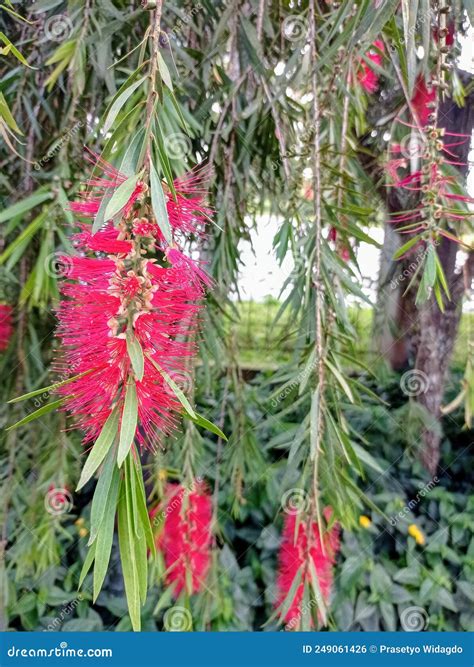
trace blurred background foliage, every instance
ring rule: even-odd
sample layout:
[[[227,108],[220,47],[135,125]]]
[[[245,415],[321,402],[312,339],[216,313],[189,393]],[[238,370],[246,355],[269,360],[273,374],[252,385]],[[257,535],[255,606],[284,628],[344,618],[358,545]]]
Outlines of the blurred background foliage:
[[[440,255],[453,295],[444,321],[432,298],[418,310],[403,284],[388,294],[387,283],[403,269],[391,258],[403,241],[385,220],[392,205],[382,169],[395,116],[405,108],[417,74],[430,70],[437,55],[430,29],[438,3],[421,2],[406,22],[398,0],[300,3],[247,0],[193,3],[181,0],[164,2],[161,52],[171,74],[175,99],[164,95],[159,121],[171,166],[177,174],[204,160],[213,166],[210,199],[216,215],[204,244],[192,243],[217,283],[208,300],[193,391],[197,407],[230,436],[226,444],[188,423],[163,452],[143,455],[150,508],[162,497],[166,481],[180,480],[190,460],[213,492],[217,519],[208,588],[190,601],[194,630],[260,630],[273,612],[284,491],[305,488],[315,434],[311,424],[319,378],[304,379],[315,364],[316,314],[321,313],[328,369],[323,420],[331,426],[324,441],[319,491],[322,505],[331,505],[344,529],[329,618],[329,629],[400,629],[402,610],[415,606],[425,609],[430,630],[474,630],[473,505],[469,496],[473,437],[468,428],[473,385],[469,347],[472,313],[459,314],[472,271],[472,259],[454,243],[443,240]],[[0,85],[1,173],[0,302],[14,305],[15,332],[0,360],[2,384],[1,426],[5,426],[48,401],[50,396],[6,407],[8,398],[52,383],[50,367],[56,350],[54,311],[63,270],[56,253],[70,250],[74,221],[67,207],[90,172],[82,151],[85,145],[119,166],[137,126],[146,96],[141,87],[130,89],[140,70],[152,3],[141,5],[120,0],[40,0],[34,3],[0,3]],[[90,588],[76,592],[86,548],[93,485],[74,495],[83,457],[79,435],[68,430],[65,415],[51,411],[39,421],[2,436],[1,469],[0,625],[2,629],[130,630],[116,546],[102,594],[92,606]],[[273,244],[277,260],[292,259],[283,297],[260,303],[243,301],[239,293],[240,250],[270,215],[280,222]],[[448,75],[453,94],[445,109],[452,131],[472,132],[472,78],[454,67]],[[385,228],[376,304],[363,292],[356,249],[369,242],[373,228]],[[163,629],[163,615],[173,602],[162,582],[163,567],[158,558],[150,574],[151,591],[142,616],[142,630]],[[313,150],[316,135],[322,162],[322,261],[320,282],[313,284],[317,231],[314,224]],[[371,95],[356,83],[357,71],[374,41],[382,35],[386,45],[377,92]],[[453,64],[459,54],[473,3],[453,0]],[[428,395],[407,396],[400,378],[414,368],[433,379]],[[424,331],[439,343],[437,368],[419,366]],[[50,489],[62,489],[71,499],[67,512],[51,513],[45,500]],[[435,475],[439,481],[420,502],[392,527],[390,521]],[[311,10],[317,12],[317,61],[310,58]],[[309,82],[316,71],[320,112],[317,131]],[[100,120],[116,101],[114,123],[105,134]],[[468,242],[473,232],[465,222],[456,234]],[[177,119],[175,103],[190,127],[186,134]],[[452,411],[442,416],[441,407],[455,400]],[[341,441],[355,451],[348,459]],[[264,629],[280,628],[273,620]]]

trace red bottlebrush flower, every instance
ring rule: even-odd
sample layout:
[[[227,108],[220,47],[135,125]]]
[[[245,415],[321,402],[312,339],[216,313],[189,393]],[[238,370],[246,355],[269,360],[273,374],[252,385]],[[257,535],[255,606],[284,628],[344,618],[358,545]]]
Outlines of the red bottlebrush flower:
[[[169,222],[173,231],[188,234],[199,234],[212,214],[212,210],[205,205],[206,190],[204,186],[210,175],[210,168],[196,167],[185,175],[177,178],[173,182],[175,196],[165,183],[163,187],[166,195],[166,203]],[[128,178],[92,152],[90,160],[94,162],[103,169],[104,176],[87,181],[88,190],[82,194],[82,199],[78,202],[71,203],[70,207],[73,212],[86,218],[95,218],[98,212],[104,195],[114,190]],[[158,225],[145,219],[137,219],[134,223],[134,234],[142,236],[154,236],[164,241]],[[135,204],[146,190],[144,183],[138,182],[133,191],[123,211],[125,217],[129,215]],[[144,221],[149,224],[143,226]]]
[[[206,192],[204,185],[208,180],[211,172],[209,168],[197,167],[183,176],[175,179],[173,183],[176,193],[176,200],[170,191],[165,187],[167,194],[167,209],[169,221],[173,230],[185,233],[200,233],[213,212],[204,204]]]
[[[424,77],[421,73],[417,78],[415,85],[414,95],[413,96],[411,102],[419,123],[424,126],[428,123],[428,119],[431,112],[430,105],[436,98],[436,92],[434,88],[427,85]]]
[[[7,349],[11,336],[13,330],[12,323],[12,316],[13,310],[11,306],[7,304],[0,304],[0,353]]]
[[[212,501],[204,483],[196,483],[192,490],[187,490],[184,486],[177,484],[168,484],[164,504],[162,511],[165,517],[162,531],[157,541],[157,546],[163,553],[167,570],[166,576],[167,584],[173,586],[173,593],[176,597],[190,585],[191,589],[188,593],[196,593],[202,590],[209,569],[211,556],[211,539]]]
[[[165,250],[162,240],[143,234],[158,228],[144,202],[144,209],[151,218],[135,217],[132,204],[147,187],[140,181],[123,210],[121,221],[116,229],[109,222],[97,234],[92,234],[90,225],[81,224],[82,231],[74,239],[80,255],[62,258],[67,270],[66,280],[61,289],[63,298],[58,309],[58,335],[63,344],[63,356],[56,364],[57,370],[66,377],[87,373],[57,390],[67,398],[65,406],[75,417],[76,425],[85,432],[85,443],[93,441],[99,434],[113,407],[123,408],[126,384],[135,379],[138,407],[138,424],[135,438],[140,445],[155,448],[160,436],[169,434],[175,427],[182,409],[159,369],[163,369],[170,375],[186,375],[187,359],[195,354],[194,338],[198,328],[199,301],[203,297],[205,284],[211,283],[203,270],[191,259],[185,256],[176,245]],[[134,374],[127,347],[127,338],[132,335],[137,339],[143,351],[144,373],[141,379]],[[121,182],[114,168],[99,160],[106,176],[88,182],[101,189]],[[81,204],[82,213],[92,201],[91,212],[95,207],[97,194],[93,190]],[[181,229],[191,229],[191,204],[189,204]],[[202,197],[193,198],[190,183],[195,182],[192,175],[188,182],[188,202]],[[176,211],[176,226],[179,227],[179,213]]]
[[[333,525],[331,529],[324,532],[323,540],[324,544],[324,553],[322,547],[318,524],[313,521],[310,526],[308,536],[308,526],[306,521],[294,514],[289,514],[285,519],[282,542],[279,557],[279,570],[277,582],[278,593],[277,606],[281,605],[287,597],[298,571],[302,568],[302,578],[289,608],[282,620],[290,627],[296,627],[300,623],[302,615],[302,601],[305,584],[311,581],[310,561],[312,561],[318,577],[319,586],[325,603],[329,600],[332,587],[333,575],[333,566],[340,547],[338,524]],[[331,518],[332,508],[326,508],[323,513],[327,521]]]
[[[378,86],[379,78],[378,74],[370,67],[366,61],[361,59],[359,62],[357,77],[358,81],[367,93],[372,94],[375,92]],[[373,47],[366,53],[366,58],[378,66],[381,66],[383,59],[384,45],[382,40],[377,40],[373,43]]]
[[[446,174],[445,165],[462,166],[458,156],[452,149],[465,143],[469,136],[442,130],[432,130],[423,133],[420,128],[404,121],[399,118],[397,122],[419,132],[412,132],[406,135],[407,142],[390,146],[390,152],[393,156],[385,166],[391,181],[390,186],[420,193],[420,201],[414,210],[390,213],[390,222],[399,225],[399,232],[403,234],[413,234],[426,231],[434,220],[437,234],[447,235],[436,222],[441,219],[452,220],[464,220],[468,211],[459,206],[456,211],[456,203],[469,204],[474,203],[474,199],[463,192],[455,176]],[[423,78],[418,77],[416,91],[412,101],[419,125],[428,122],[430,110],[429,104],[434,98],[434,93],[428,89]],[[459,240],[453,235],[448,233],[448,238]]]

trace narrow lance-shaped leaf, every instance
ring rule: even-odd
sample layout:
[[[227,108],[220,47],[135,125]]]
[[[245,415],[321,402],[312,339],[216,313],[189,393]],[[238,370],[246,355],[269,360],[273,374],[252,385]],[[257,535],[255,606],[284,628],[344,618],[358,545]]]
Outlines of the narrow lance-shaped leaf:
[[[157,222],[166,240],[170,244],[172,241],[172,233],[167,211],[166,202],[162,185],[155,168],[153,164],[150,164],[150,171],[151,197],[153,211]]]
[[[186,411],[183,416],[198,425],[208,430],[221,438],[226,441],[228,441],[227,437],[219,427],[195,411],[195,418],[191,417]]]
[[[133,543],[133,537],[130,530],[125,488],[125,481],[122,481],[119,497],[118,508],[118,531],[120,555],[121,561],[127,601],[129,613],[133,629],[138,632],[141,628],[140,607],[140,595]]]
[[[105,505],[105,514],[98,533],[96,543],[94,570],[93,593],[93,602],[97,599],[104,581],[109,563],[113,540],[115,516],[120,485],[120,473],[114,464],[113,474],[109,491]]]
[[[59,407],[65,402],[66,398],[62,398],[51,402],[41,407],[32,413],[31,413],[14,424],[5,429],[6,431],[10,431],[38,418],[54,410]]]
[[[146,77],[142,77],[134,82],[118,96],[111,106],[103,125],[103,132],[107,133],[112,126],[117,116],[124,105],[138,87],[145,81]]]
[[[110,414],[103,426],[102,430],[93,447],[86,461],[76,490],[82,488],[89,480],[103,461],[113,443],[118,431],[118,411],[116,406]]]
[[[91,546],[96,538],[107,508],[107,499],[115,470],[117,470],[115,456],[114,448],[110,448],[104,462],[103,468],[99,477],[94,493],[91,506],[90,531],[88,545]]]
[[[129,332],[126,337],[128,354],[130,358],[133,369],[137,378],[137,380],[142,381],[144,373],[144,359],[142,347],[139,341],[133,332]]]
[[[26,400],[33,397],[37,396],[41,394],[53,392],[59,388],[68,384],[74,381],[91,373],[95,369],[91,369],[67,379],[39,389],[27,393],[9,400],[7,403],[11,404]]]
[[[104,218],[106,222],[111,219],[125,207],[131,196],[141,175],[137,174],[128,178],[117,188],[107,204],[105,210]]]
[[[83,564],[79,579],[78,588],[81,588],[85,578],[91,567],[95,557],[95,552],[96,546],[94,543],[89,549]]]
[[[121,423],[117,462],[120,467],[130,451],[135,435],[138,418],[138,405],[135,381],[131,380],[127,385]]]
[[[174,381],[164,369],[149,355],[146,355],[152,363],[161,374],[177,398],[188,414],[192,419],[196,419],[197,417],[191,405],[186,397],[182,391]]]

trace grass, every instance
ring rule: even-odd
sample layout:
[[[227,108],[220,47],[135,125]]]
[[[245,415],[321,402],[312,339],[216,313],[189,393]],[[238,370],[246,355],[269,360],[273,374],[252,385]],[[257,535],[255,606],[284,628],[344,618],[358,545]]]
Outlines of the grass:
[[[264,302],[244,301],[238,304],[240,319],[237,328],[237,341],[239,352],[239,361],[244,368],[265,369],[272,369],[276,368],[290,359],[297,329],[297,323],[290,321],[289,315],[285,312],[276,324],[274,322],[280,306],[280,302],[270,298]],[[356,330],[356,350],[362,361],[369,362],[372,340],[372,324],[373,310],[366,308],[354,308],[350,309],[350,318]],[[468,342],[472,335],[474,320],[474,313],[463,313],[453,355],[452,366],[457,369],[462,369],[466,363],[468,346]]]

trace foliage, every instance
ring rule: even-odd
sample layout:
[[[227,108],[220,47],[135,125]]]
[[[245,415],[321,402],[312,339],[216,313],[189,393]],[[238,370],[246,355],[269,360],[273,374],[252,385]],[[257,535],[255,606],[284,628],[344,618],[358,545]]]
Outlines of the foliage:
[[[418,179],[431,174],[425,200],[410,202],[399,174],[391,184],[401,200],[395,221],[403,224],[406,210],[423,216],[422,229],[398,229],[418,235],[400,244],[393,260],[420,246],[424,252],[412,281],[419,306],[436,301],[441,311],[448,307],[450,291],[437,248],[441,237],[463,245],[470,231],[464,186],[440,155],[439,107],[448,90],[460,108],[469,93],[447,61],[455,61],[458,43],[448,50],[445,1],[414,3],[387,0],[376,10],[373,2],[208,2],[147,2],[135,7],[123,1],[41,0],[21,13],[13,2],[0,6],[0,132],[2,136],[0,301],[15,305],[16,332],[0,360],[3,399],[25,398],[2,406],[1,425],[18,425],[3,435],[1,455],[2,509],[1,577],[0,626],[93,630],[167,627],[167,613],[178,606],[189,629],[279,628],[284,614],[274,609],[280,510],[284,493],[296,487],[306,500],[303,517],[329,529],[323,510],[328,505],[345,530],[343,557],[356,539],[364,546],[368,535],[359,529],[359,515],[371,507],[374,528],[383,525],[395,496],[386,499],[372,478],[393,462],[386,433],[403,461],[411,454],[414,433],[427,423],[426,409],[414,400],[404,405],[396,420],[385,404],[387,388],[376,385],[362,355],[352,303],[366,302],[354,249],[361,242],[376,244],[365,230],[387,219],[379,165],[390,144],[408,145],[414,137],[412,101],[417,77],[435,71],[432,128],[415,127],[430,149],[421,153]],[[85,475],[82,445],[70,418],[56,408],[58,340],[53,336],[61,286],[69,279],[67,257],[78,256],[72,237],[78,222],[69,204],[84,195],[82,183],[98,172],[84,157],[84,145],[123,173],[93,213],[94,233],[108,220],[129,224],[125,212],[138,187],[147,193],[142,203],[166,242],[153,256],[163,268],[174,249],[167,204],[177,197],[175,180],[203,161],[213,168],[209,197],[213,212],[203,239],[197,232],[185,241],[188,254],[204,262],[215,283],[203,315],[198,363],[184,392],[158,363],[149,374],[160,374],[180,412],[180,431],[153,452],[132,442],[136,431],[135,379],[143,376],[145,361],[135,338],[128,336],[131,382],[125,398],[125,420],[96,439]],[[263,214],[277,216],[280,224],[273,245],[279,262],[291,256],[295,267],[283,286],[285,296],[273,316],[272,337],[285,352],[272,369],[251,379],[242,364],[242,307],[229,297],[238,297],[239,247]],[[175,596],[168,586],[161,550],[155,558],[147,510],[162,508],[168,480],[190,486],[203,476],[213,497],[212,565],[200,594]],[[375,604],[370,623],[379,612],[384,629],[395,624],[393,600],[383,600],[381,581],[394,581],[420,605],[440,591],[395,578],[414,563],[414,548],[398,550],[389,536],[366,545],[375,550],[368,582],[354,582],[344,575],[343,602],[330,618],[330,628],[354,622],[349,605]],[[459,593],[459,608],[473,583],[453,545],[465,537],[452,535],[437,555],[435,541],[424,555],[427,570],[438,563],[442,602]],[[431,514],[449,522],[446,506],[460,503],[453,490],[434,489]],[[105,497],[100,554],[86,550],[86,538],[97,538],[97,509]],[[473,3],[458,2],[452,33],[462,31]],[[447,586],[441,559],[449,561],[465,586]],[[455,624],[454,616],[443,617],[433,602],[433,623]],[[301,627],[317,626],[319,601]],[[305,599],[313,602],[315,582],[303,581]],[[456,198],[449,208],[444,197],[453,177]],[[122,446],[117,466],[113,444],[120,429]],[[117,504],[120,545],[117,551],[114,517]],[[467,404],[472,385],[467,373],[463,397]],[[87,573],[95,556],[95,582]],[[375,430],[379,419],[385,423],[382,435]],[[471,622],[462,615],[460,628]]]

